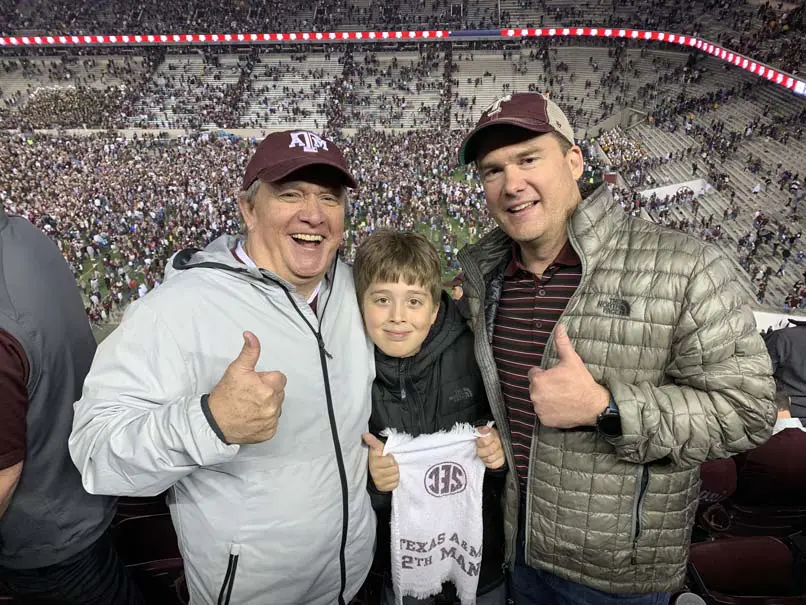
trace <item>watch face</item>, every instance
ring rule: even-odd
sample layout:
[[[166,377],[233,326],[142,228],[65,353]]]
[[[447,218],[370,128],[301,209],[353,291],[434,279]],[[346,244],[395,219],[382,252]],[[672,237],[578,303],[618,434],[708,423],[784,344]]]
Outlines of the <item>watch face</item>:
[[[617,436],[621,434],[621,425],[619,413],[613,413],[608,410],[598,422],[598,427],[601,432],[609,436]]]

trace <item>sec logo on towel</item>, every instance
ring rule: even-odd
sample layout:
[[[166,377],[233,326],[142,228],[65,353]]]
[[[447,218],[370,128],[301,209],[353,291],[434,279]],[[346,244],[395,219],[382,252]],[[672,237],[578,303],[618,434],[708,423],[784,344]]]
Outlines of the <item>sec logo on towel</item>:
[[[428,493],[435,497],[440,497],[452,495],[460,493],[465,490],[467,483],[466,474],[462,466],[454,462],[447,461],[433,465],[426,471],[424,481],[425,488]]]

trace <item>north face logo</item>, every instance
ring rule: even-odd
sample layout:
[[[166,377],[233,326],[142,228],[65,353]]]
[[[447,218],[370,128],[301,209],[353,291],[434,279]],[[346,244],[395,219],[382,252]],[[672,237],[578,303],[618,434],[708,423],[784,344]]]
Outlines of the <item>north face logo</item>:
[[[289,148],[302,147],[303,151],[317,153],[319,149],[326,151],[328,151],[327,142],[316,134],[306,131],[299,131],[290,133],[291,140]]]
[[[615,298],[609,298],[601,301],[596,305],[606,313],[613,315],[621,316],[625,317],[630,315],[631,310],[631,306],[626,300]]]
[[[456,390],[449,396],[449,400],[451,403],[455,403],[473,398],[473,393],[470,388],[465,387]]]
[[[434,497],[439,497],[457,494],[465,490],[467,483],[466,474],[462,466],[455,462],[447,461],[432,465],[426,472],[424,480],[425,490]]]

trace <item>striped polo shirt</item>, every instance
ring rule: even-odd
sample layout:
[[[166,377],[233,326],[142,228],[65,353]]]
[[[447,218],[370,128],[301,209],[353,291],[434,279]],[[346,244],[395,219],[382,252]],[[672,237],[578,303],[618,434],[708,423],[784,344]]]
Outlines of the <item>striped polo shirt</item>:
[[[494,325],[493,352],[509,421],[516,469],[523,497],[528,474],[529,454],[536,417],[529,393],[528,370],[534,366],[540,366],[545,346],[553,329],[579,284],[581,277],[581,262],[569,241],[541,276],[529,272],[521,263],[519,246],[513,242],[511,260],[504,273],[504,281]]]

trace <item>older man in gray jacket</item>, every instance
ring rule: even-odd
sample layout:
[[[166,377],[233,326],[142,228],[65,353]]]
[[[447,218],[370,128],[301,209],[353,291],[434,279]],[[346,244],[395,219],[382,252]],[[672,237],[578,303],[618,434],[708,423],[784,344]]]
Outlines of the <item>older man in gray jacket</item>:
[[[500,227],[458,255],[465,273],[464,292],[473,316],[477,356],[510,467],[506,500],[506,532],[515,600],[519,605],[664,604],[683,581],[699,486],[699,465],[709,458],[726,457],[767,441],[775,419],[770,362],[735,268],[717,249],[690,236],[624,215],[604,185],[583,200],[577,182],[583,171],[583,158],[565,114],[542,94],[522,93],[505,96],[486,109],[459,152],[463,163],[476,162],[490,213]]]
[[[364,333],[350,269],[335,257],[344,232],[346,188],[356,186],[341,153],[332,142],[306,131],[272,133],[259,145],[247,167],[239,202],[248,237],[221,236],[204,250],[185,250],[174,257],[162,285],[128,309],[119,328],[100,346],[76,408],[69,450],[90,493],[148,496],[170,490],[169,504],[183,554],[192,604],[327,605],[347,603],[363,584],[372,560],[376,524],[366,489],[367,453],[360,438],[369,421],[374,364],[372,347]]]

